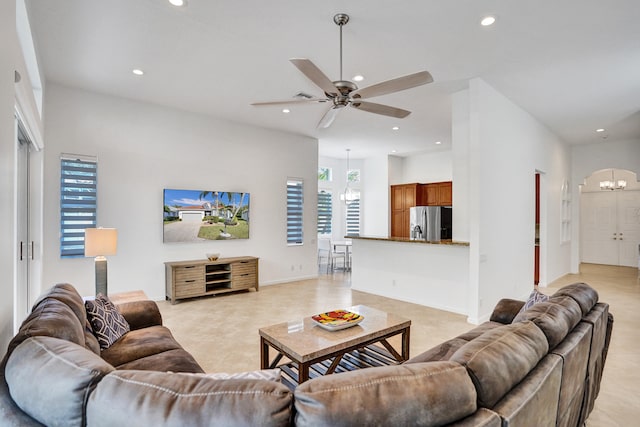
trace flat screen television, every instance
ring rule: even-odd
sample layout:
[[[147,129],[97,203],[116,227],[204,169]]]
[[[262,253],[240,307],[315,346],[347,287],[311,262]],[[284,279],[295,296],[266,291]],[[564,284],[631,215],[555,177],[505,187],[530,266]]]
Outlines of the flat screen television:
[[[164,243],[189,242],[197,242],[217,240],[249,239],[249,213],[250,193],[218,191],[190,190],[164,189],[163,194],[164,207],[163,220],[163,239]]]

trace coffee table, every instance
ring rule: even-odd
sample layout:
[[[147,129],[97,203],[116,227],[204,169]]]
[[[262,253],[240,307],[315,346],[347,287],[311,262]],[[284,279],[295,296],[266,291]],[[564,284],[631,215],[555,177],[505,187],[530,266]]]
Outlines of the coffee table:
[[[410,327],[411,321],[396,315],[361,305],[356,305],[345,309],[364,316],[363,320],[358,324],[349,328],[337,331],[329,331],[320,327],[309,317],[295,321],[277,324],[259,329],[261,345],[261,369],[289,366],[291,364],[277,365],[285,356],[297,366],[297,384],[309,380],[311,366],[325,361],[326,372],[323,368],[322,374],[326,375],[334,372],[344,357],[350,353],[370,349],[373,344],[380,343],[386,349],[387,359],[390,363],[401,363],[409,358]],[[401,348],[399,353],[386,339],[397,335],[401,335]],[[278,352],[274,360],[270,360],[270,347]],[[333,359],[327,368],[328,359]]]

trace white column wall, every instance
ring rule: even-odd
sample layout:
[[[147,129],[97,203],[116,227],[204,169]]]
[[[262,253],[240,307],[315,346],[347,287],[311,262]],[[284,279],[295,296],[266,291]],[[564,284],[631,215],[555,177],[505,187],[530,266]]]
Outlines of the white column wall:
[[[361,206],[364,211],[361,235],[369,236],[388,236],[390,225],[389,209],[390,197],[389,183],[390,177],[390,168],[387,156],[376,157],[368,158],[363,161],[363,181],[362,185],[363,197]]]
[[[260,285],[317,277],[316,251],[317,185],[318,147],[315,139],[237,124],[182,111],[79,90],[48,83],[45,99],[47,148],[45,159],[45,253],[43,279],[47,285],[62,281],[74,284],[84,296],[94,294],[94,264],[92,258],[59,259],[59,153],[95,155],[98,159],[98,226],[116,227],[119,233],[118,254],[108,258],[109,292],[142,289],[153,299],[164,299],[164,261],[204,259],[207,252],[220,252],[223,257],[247,255],[260,257]],[[249,192],[251,205],[250,239],[245,240],[174,244],[162,244],[163,188]],[[286,246],[286,181],[288,177],[304,178],[304,246]]]
[[[525,111],[480,79],[472,79],[469,88],[470,155],[469,159],[470,229],[470,297],[477,293],[477,297],[470,298],[469,317],[471,322],[476,323],[485,319],[497,301],[503,297],[524,298],[533,287],[533,256],[535,200],[534,175],[537,169],[545,173],[547,193],[540,195],[547,210],[543,214],[548,224],[546,235],[542,236],[546,257],[540,262],[545,265],[548,282],[569,272],[569,246],[560,244],[559,238],[560,220],[560,192],[562,181],[570,176],[570,160],[568,147],[556,136]],[[465,102],[465,96],[459,95],[453,102]],[[460,156],[457,161],[467,162]],[[457,117],[464,122],[468,119]],[[477,261],[477,281],[475,275]]]

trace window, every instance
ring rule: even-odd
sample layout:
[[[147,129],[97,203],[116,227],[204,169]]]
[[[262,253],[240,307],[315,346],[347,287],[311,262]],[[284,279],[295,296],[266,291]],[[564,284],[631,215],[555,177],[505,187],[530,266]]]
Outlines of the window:
[[[350,236],[358,236],[360,233],[360,196],[358,191],[357,198],[351,202],[347,204],[346,211],[346,234]]]
[[[302,245],[303,241],[303,181],[298,179],[287,179],[287,244],[292,245]]]
[[[61,187],[60,209],[61,213],[60,220],[60,256],[64,258],[84,256],[84,229],[96,227],[97,195],[97,161],[95,157],[63,154],[61,158]]]
[[[324,181],[329,182],[327,181],[332,181],[332,169],[330,168],[323,167],[319,167],[318,172],[318,180],[320,181]]]
[[[331,234],[332,230],[332,196],[331,192],[324,190],[318,191],[317,210],[317,230],[318,234]]]
[[[360,182],[360,170],[358,169],[349,169],[347,172],[347,182]]]

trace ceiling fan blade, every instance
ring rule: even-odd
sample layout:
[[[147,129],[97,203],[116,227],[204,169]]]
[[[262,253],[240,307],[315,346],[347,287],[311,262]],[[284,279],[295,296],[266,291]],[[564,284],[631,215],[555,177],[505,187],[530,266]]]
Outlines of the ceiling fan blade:
[[[330,127],[333,122],[342,108],[342,107],[339,108],[334,106],[328,110],[319,122],[317,126],[317,128],[326,128]]]
[[[351,106],[357,109],[373,113],[397,118],[403,118],[407,116],[412,113],[410,111],[386,105],[363,101],[353,100]]]
[[[257,106],[278,105],[299,104],[319,102],[328,102],[328,100],[324,98],[296,99],[292,99],[286,100],[272,101],[260,102],[254,102],[249,105]]]
[[[352,93],[353,96],[365,99],[383,95],[408,89],[433,82],[433,79],[429,72],[425,71],[420,72],[397,78],[389,80],[373,85],[357,90]]]
[[[293,58],[289,61],[294,65],[309,79],[326,93],[337,94],[338,90],[330,79],[311,61],[307,59]]]

